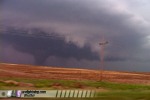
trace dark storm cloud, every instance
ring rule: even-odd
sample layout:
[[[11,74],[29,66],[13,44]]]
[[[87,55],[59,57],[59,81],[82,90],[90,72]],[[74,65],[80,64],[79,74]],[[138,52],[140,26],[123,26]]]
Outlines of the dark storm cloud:
[[[64,38],[62,37],[58,37],[54,34],[57,34],[55,33],[50,34],[54,37],[46,36],[46,34],[48,34],[38,29],[32,29],[32,35],[28,34],[28,32],[26,29],[25,31],[21,30],[8,29],[6,33],[5,31],[2,35],[1,33],[2,44],[3,46],[3,41],[5,44],[5,41],[9,43],[11,45],[17,50],[20,52],[22,52],[30,54],[34,56],[37,65],[45,64],[44,63],[49,56],[53,56],[65,58],[74,58],[78,60],[85,59],[93,60],[97,60],[99,58],[97,53],[96,52],[92,52],[89,46],[87,45],[81,48],[74,44],[75,43],[69,42],[71,43],[66,43]]]
[[[38,65],[44,65],[45,61],[51,56],[67,59],[73,58],[79,61],[84,60],[82,59],[94,61],[93,60],[99,61],[99,54],[95,52],[92,52],[90,46],[88,45],[83,46],[85,47],[79,47],[75,44],[72,42],[67,43],[65,40],[66,39],[62,36],[60,36],[53,32],[52,32],[50,36],[49,34],[41,30],[37,29],[28,30],[20,29],[13,29],[12,27],[8,27],[10,28],[6,29],[7,31],[2,32],[1,37],[1,45],[5,46],[1,54],[4,57],[1,57],[2,61],[7,62],[8,62],[6,54],[6,53],[3,52],[9,52],[7,55],[11,55],[11,51],[18,50],[14,52],[20,52],[24,53],[24,55],[23,57],[25,61],[25,63],[27,62],[25,59],[29,60],[28,59],[29,55],[33,56],[35,59],[35,63]],[[124,58],[120,58],[107,56],[105,60],[108,61],[120,61],[127,60]],[[15,54],[19,56],[17,57],[13,57],[17,59],[13,61],[10,61],[16,63],[18,58],[23,58],[17,54]],[[63,67],[65,62],[57,62],[57,65],[63,65]],[[7,50],[6,48],[7,45]],[[20,61],[19,59],[19,61],[18,64]],[[13,55],[15,55],[14,53]],[[7,51],[8,50],[10,51]],[[6,59],[3,59],[4,58]],[[56,61],[55,62],[56,64]],[[52,65],[52,62],[51,63]]]
[[[71,48],[69,49],[61,49],[64,50],[68,50],[69,54],[63,53],[58,54],[53,52],[55,56],[74,57],[78,59],[83,57],[83,58],[99,60],[97,59],[99,58],[94,55],[98,55],[99,49],[98,44],[103,35],[110,43],[106,46],[106,60],[115,62],[120,61],[124,62],[128,60],[136,60],[141,61],[144,59],[150,59],[147,55],[146,57],[145,54],[148,55],[149,48],[143,48],[148,41],[147,38],[148,34],[146,33],[150,32],[149,27],[149,22],[145,20],[142,16],[132,10],[132,7],[129,7],[127,1],[119,0],[35,0],[19,0],[6,0],[3,3],[1,8],[2,14],[1,23],[0,21],[1,26],[12,26],[15,28],[28,28],[33,29],[31,28],[45,29],[45,31],[49,31],[53,30],[58,33],[65,35],[65,40],[61,39],[53,42],[57,42],[55,43],[58,44],[62,41],[61,45],[67,45],[65,46],[60,46],[63,48]],[[42,53],[44,49],[35,52],[42,52],[39,54],[46,56],[38,60],[42,62],[47,58],[48,58],[47,53]],[[48,46],[48,42],[51,40],[44,40],[34,40],[37,41],[43,41],[39,43],[39,45],[43,43]],[[74,51],[74,48],[76,52],[81,52],[81,57],[77,57],[80,55],[77,53],[70,53],[70,51]],[[137,3],[131,5],[135,6],[141,2],[139,1],[133,1]],[[21,43],[19,44],[17,42],[13,42],[18,45],[22,45]],[[71,41],[71,44],[68,44],[68,41]],[[19,46],[14,48],[23,48]],[[69,37],[67,33],[71,33]],[[90,46],[86,46],[86,44],[90,44]],[[27,41],[23,43],[25,44],[28,43]],[[93,53],[94,50],[98,53]],[[84,56],[88,54],[91,56]],[[19,49],[18,49],[20,51],[24,51]],[[85,51],[88,49],[90,51]],[[54,47],[57,48],[61,47]],[[36,54],[33,55],[36,56]]]
[[[104,7],[103,6],[108,4],[103,3],[105,4],[102,6],[103,2],[101,1],[100,7],[94,13],[94,8],[91,2],[91,6],[87,3],[91,0],[87,0],[87,2],[82,2],[78,0],[77,1],[71,0],[62,0],[64,1],[56,0],[43,0],[45,1],[37,0],[36,2],[33,0],[28,1],[22,0],[17,1],[19,0],[8,1],[6,0],[6,6],[8,6],[9,10],[12,11],[16,12],[16,14],[22,14],[27,15],[29,16],[31,20],[33,19],[34,20],[39,21],[39,24],[41,23],[40,21],[49,21],[49,25],[54,24],[54,23],[50,21],[61,22],[65,25],[64,26],[68,23],[72,24],[76,24],[76,22],[79,26],[85,25],[86,29],[96,27],[95,31],[101,31],[106,32],[106,36],[110,41],[117,40],[117,42],[119,42],[123,44],[123,46],[128,46],[129,48],[135,46],[135,47],[139,45],[141,43],[142,39],[145,35],[146,34],[140,34],[139,29],[132,25],[128,22],[129,19],[133,19],[134,15],[124,12],[126,13],[121,13],[121,14],[116,11],[115,13],[110,11]],[[89,35],[93,33],[86,33],[81,29],[77,32],[83,31],[84,32],[80,35],[84,34]],[[93,36],[93,40],[98,40],[97,37],[101,35],[95,35],[96,37]],[[33,23],[35,23],[35,21],[31,21]],[[19,20],[24,20],[23,18]],[[73,28],[77,26],[72,26]],[[99,34],[103,34],[101,33],[96,33]],[[59,31],[59,27],[55,27],[58,28]],[[91,37],[89,37],[90,41]],[[18,20],[16,19],[13,20]],[[97,29],[100,28],[102,29]]]
[[[83,3],[77,1],[71,0],[62,0],[64,1],[56,0],[44,0],[44,2],[41,0],[36,0],[36,3],[35,0],[26,1],[24,0],[12,0],[14,1],[5,0],[5,2],[3,4],[4,8],[6,6],[8,6],[4,9],[7,10],[13,11],[24,14],[29,14],[33,17],[34,16],[38,16],[34,19],[38,19],[45,20],[44,18],[52,20],[65,21],[74,21],[81,17],[85,17],[84,14],[82,14],[83,12],[87,13],[88,11]],[[73,18],[76,17],[78,18]],[[81,15],[79,15],[80,13]],[[81,19],[80,21],[82,21]]]
[[[7,63],[11,63],[26,64],[34,64],[34,57],[31,55],[27,53],[16,50],[12,45],[12,44],[7,41],[3,40],[2,39],[2,35],[0,35],[1,36],[0,39],[0,62]]]
[[[1,0],[0,3],[1,7],[2,6],[5,0]]]

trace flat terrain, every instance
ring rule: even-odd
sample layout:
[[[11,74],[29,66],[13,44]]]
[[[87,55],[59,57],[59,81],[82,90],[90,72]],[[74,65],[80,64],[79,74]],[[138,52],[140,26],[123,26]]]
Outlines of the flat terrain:
[[[100,71],[92,70],[83,69],[65,68],[50,67],[40,66],[23,65],[13,64],[9,64],[1,63],[0,66],[0,77],[2,78],[6,77],[11,78],[25,78],[50,79],[57,79],[74,80],[99,80],[100,78]],[[128,83],[145,84],[150,85],[150,73],[140,73],[126,72],[108,71],[103,71],[102,75],[102,79],[108,81],[115,82]]]
[[[65,68],[50,67],[40,66],[22,65],[14,64],[10,64],[0,63],[0,78],[17,78],[40,79],[48,79],[67,80],[100,80],[100,71],[92,70],[83,69]],[[141,84],[150,85],[150,73],[143,73],[131,72],[127,72],[109,71],[103,71],[102,74],[102,79],[106,81],[115,82],[124,83],[128,83]]]
[[[103,71],[102,76],[102,81],[98,81],[100,80],[100,72],[102,71],[92,70],[83,69],[65,68],[50,67],[38,66],[24,65],[0,63],[0,88],[1,90],[5,89],[9,90],[12,89],[18,89],[22,90],[27,89],[32,90],[41,89],[39,90],[52,89],[92,89],[96,90],[98,94],[96,98],[91,98],[83,99],[85,98],[76,99],[72,98],[56,99],[51,99],[54,100],[150,100],[150,73],[129,72],[109,71]],[[5,99],[4,98],[0,100],[19,100],[14,98],[6,99]],[[40,99],[40,98],[35,100],[50,100],[48,99],[50,98],[44,99],[42,98]],[[30,100],[34,100],[36,99],[28,99]],[[19,99],[22,100],[27,100],[25,99]]]

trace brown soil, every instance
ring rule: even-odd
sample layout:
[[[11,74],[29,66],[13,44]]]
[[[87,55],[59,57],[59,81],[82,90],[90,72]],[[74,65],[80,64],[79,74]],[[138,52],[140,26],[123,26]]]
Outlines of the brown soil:
[[[30,83],[18,82],[17,82],[13,80],[9,80],[3,81],[5,80],[0,80],[0,82],[4,83],[9,85],[9,84],[17,86],[28,87],[33,87],[34,85]]]
[[[26,65],[14,64],[10,64],[0,63],[0,78],[29,78],[34,79],[32,78],[39,79],[57,79],[74,80],[100,80],[100,71],[94,70],[83,69],[67,68],[48,67],[42,66],[36,66]],[[150,85],[150,73],[145,73],[131,72],[127,72],[109,71],[103,71],[102,76],[102,80],[114,82],[127,83],[144,84]],[[32,86],[32,84],[24,83],[16,83],[12,80],[10,81],[16,84],[20,84],[23,86],[29,85]]]

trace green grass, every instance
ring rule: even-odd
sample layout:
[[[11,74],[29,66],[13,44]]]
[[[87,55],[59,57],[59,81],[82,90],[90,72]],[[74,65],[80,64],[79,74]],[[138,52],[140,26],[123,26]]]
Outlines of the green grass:
[[[101,98],[103,100],[150,100],[150,91],[144,92],[146,91],[113,91],[109,92],[105,93],[107,92],[100,93],[99,91],[98,96],[99,100]]]
[[[81,88],[80,85],[86,87],[82,89],[85,89],[90,87],[90,89],[97,89],[99,91],[97,95],[97,98],[84,98],[76,99],[72,98],[56,99],[50,99],[52,100],[150,100],[150,85],[145,85],[129,84],[117,83],[102,81],[103,82],[93,81],[84,81],[66,80],[58,80],[34,79],[29,79],[11,78],[5,78],[2,80],[14,80],[18,82],[32,83],[35,86],[34,89],[57,89],[51,86],[55,83],[59,83],[64,89],[64,87],[68,89],[79,89]],[[21,87],[10,84],[8,84],[0,82],[0,89],[30,89],[30,87]],[[38,100],[49,100],[49,99],[45,99],[41,98],[43,99],[35,99]],[[105,91],[100,91],[99,88],[102,89],[107,90]],[[36,100],[34,99],[29,99],[32,100]]]
[[[118,92],[114,91],[109,91],[111,92],[99,92],[97,97],[93,98],[62,98],[58,99],[60,98],[56,99],[58,98],[52,99],[48,99],[50,98],[45,99],[41,98],[42,99],[35,98],[37,99],[28,99],[31,100],[150,100],[150,94],[149,96],[150,92],[143,92],[135,91],[137,92],[129,91],[116,91]]]
[[[29,79],[23,78],[25,79],[19,78],[5,78],[2,80],[13,80],[19,82],[31,83],[35,85],[34,86],[38,89],[43,88],[51,88],[53,84],[58,83],[61,85],[59,86],[71,88],[73,89],[74,88],[80,88],[80,85],[86,87],[91,87],[96,89],[101,88],[109,90],[130,90],[134,91],[135,89],[135,91],[139,90],[137,91],[144,90],[150,90],[150,85],[146,85],[132,84],[117,83],[102,81],[103,82],[93,81],[83,81],[67,80],[56,80],[40,79]],[[18,87],[12,84],[8,84],[0,82],[0,88],[4,86],[7,87],[13,86],[11,87]],[[79,87],[77,86],[78,84],[79,86]]]
[[[146,85],[132,84],[117,83],[109,82],[101,81],[103,82],[97,82],[87,81],[83,81],[84,84],[90,86],[95,87],[99,88],[97,87],[102,87],[106,89],[115,90],[150,90],[150,86]]]

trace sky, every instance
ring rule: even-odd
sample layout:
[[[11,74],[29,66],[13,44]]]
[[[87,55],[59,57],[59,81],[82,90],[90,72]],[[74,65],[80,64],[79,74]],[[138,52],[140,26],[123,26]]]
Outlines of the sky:
[[[50,66],[67,67],[80,68],[99,69],[100,65],[100,49],[99,42],[101,42],[103,38],[109,42],[105,47],[105,64],[104,69],[107,70],[135,71],[143,71],[150,72],[150,12],[149,14],[150,7],[150,0],[0,0],[0,33],[1,37],[0,42],[0,62],[7,63],[29,64],[36,65]]]

